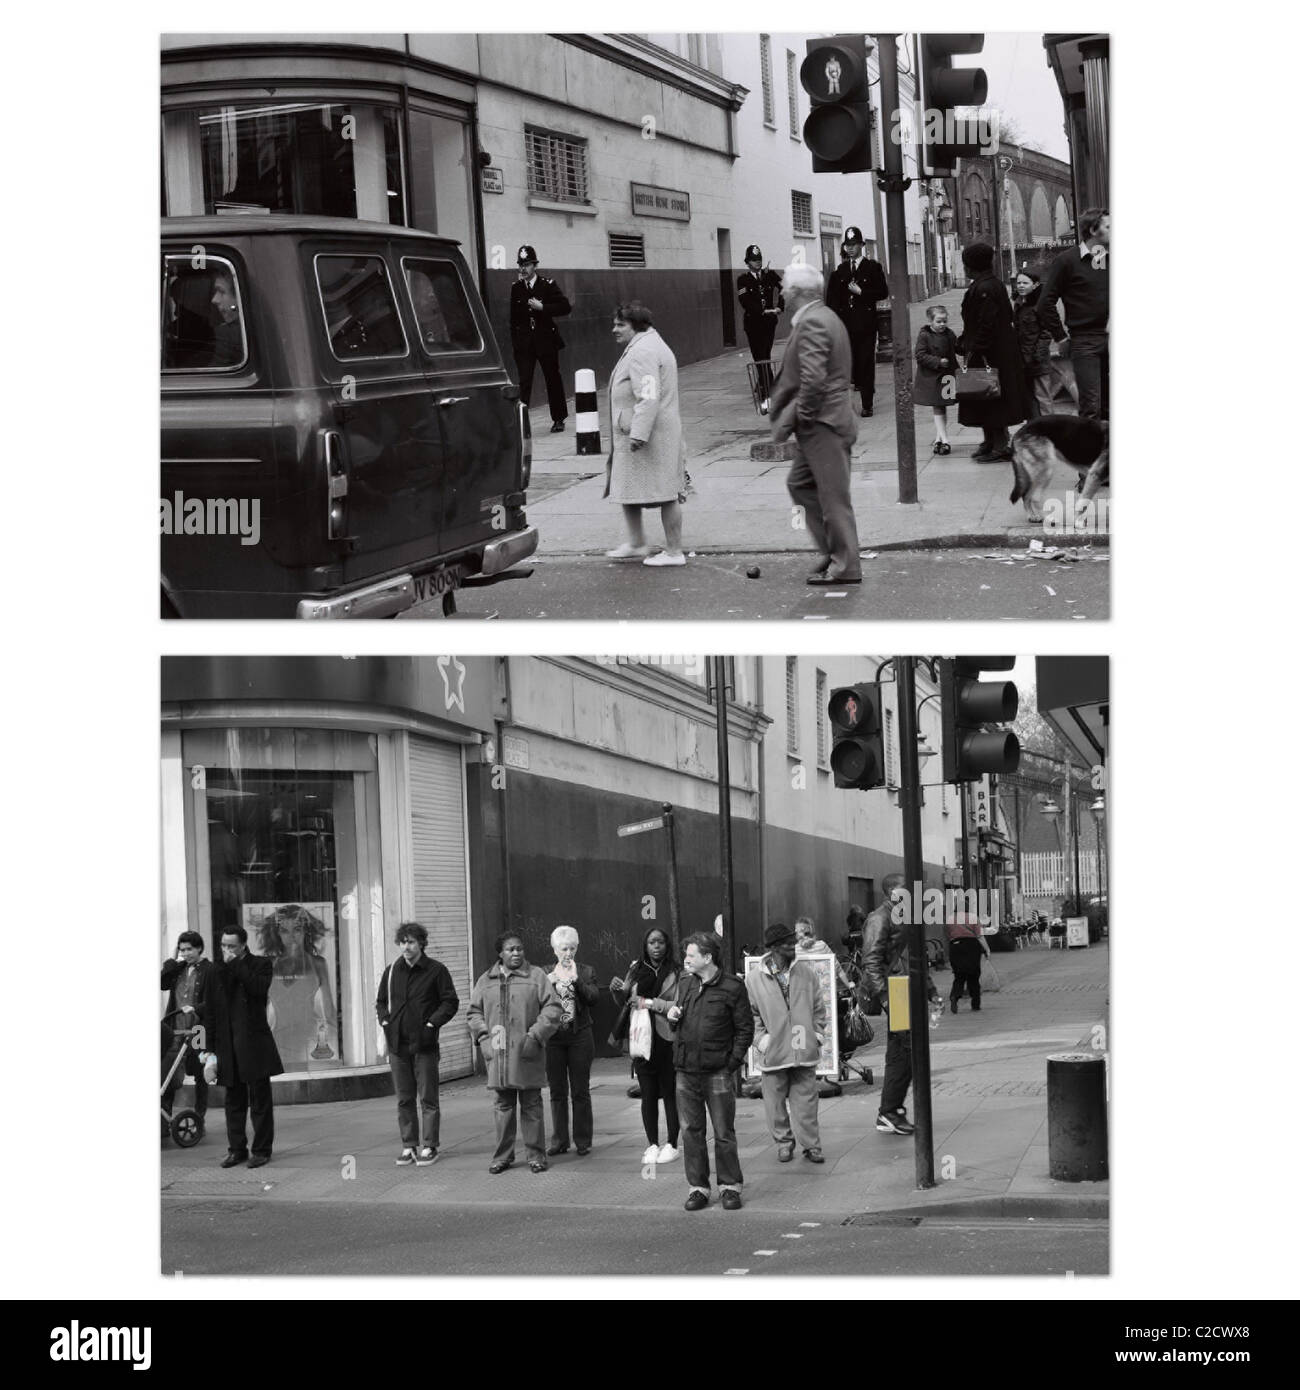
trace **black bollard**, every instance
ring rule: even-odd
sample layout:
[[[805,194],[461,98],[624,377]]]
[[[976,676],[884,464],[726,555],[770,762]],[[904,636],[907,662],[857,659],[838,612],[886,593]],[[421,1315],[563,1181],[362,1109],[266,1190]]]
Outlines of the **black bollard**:
[[[1106,1180],[1108,1176],[1108,1136],[1104,1053],[1072,1053],[1048,1056],[1047,1063],[1049,1174],[1052,1179],[1073,1182]]]

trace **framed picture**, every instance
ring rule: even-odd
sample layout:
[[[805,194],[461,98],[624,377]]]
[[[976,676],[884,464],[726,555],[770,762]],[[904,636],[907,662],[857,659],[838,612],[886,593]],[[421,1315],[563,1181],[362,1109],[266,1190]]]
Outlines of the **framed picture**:
[[[839,1049],[836,980],[836,959],[829,951],[797,955],[795,964],[808,964],[816,973],[819,991],[826,1005],[829,1026],[823,1042],[816,1070],[818,1076],[838,1077],[839,1071]],[[745,1078],[750,1079],[761,1076],[754,1048],[750,1047],[746,1057]],[[764,957],[745,955],[743,970],[745,977],[759,968]]]

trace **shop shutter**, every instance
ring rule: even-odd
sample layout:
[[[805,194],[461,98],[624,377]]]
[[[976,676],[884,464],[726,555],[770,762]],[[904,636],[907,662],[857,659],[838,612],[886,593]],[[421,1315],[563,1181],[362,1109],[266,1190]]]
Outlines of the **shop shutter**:
[[[448,968],[461,1003],[456,1015],[440,1034],[440,1073],[445,1078],[466,1075],[473,1071],[466,1016],[471,988],[462,770],[460,746],[411,736],[409,774],[414,915],[429,931],[428,952]]]

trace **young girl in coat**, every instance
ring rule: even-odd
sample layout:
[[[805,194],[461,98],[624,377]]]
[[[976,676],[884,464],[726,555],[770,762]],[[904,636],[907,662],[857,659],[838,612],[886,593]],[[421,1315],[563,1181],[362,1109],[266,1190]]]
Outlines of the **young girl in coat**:
[[[944,394],[945,379],[951,383],[958,366],[957,339],[948,326],[948,310],[942,306],[931,306],[926,309],[927,324],[920,329],[915,348],[916,371],[914,383],[914,404],[932,406],[936,439],[931,449],[935,455],[947,455],[951,453],[946,431],[946,408],[948,401],[955,399],[955,387],[949,383],[948,396]]]

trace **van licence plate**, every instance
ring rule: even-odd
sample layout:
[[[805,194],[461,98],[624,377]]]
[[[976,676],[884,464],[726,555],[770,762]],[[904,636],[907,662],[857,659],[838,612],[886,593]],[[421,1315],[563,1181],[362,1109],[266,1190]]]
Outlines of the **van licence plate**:
[[[460,587],[465,572],[460,565],[449,565],[424,575],[413,576],[412,581],[415,600],[416,604],[439,598]]]

